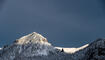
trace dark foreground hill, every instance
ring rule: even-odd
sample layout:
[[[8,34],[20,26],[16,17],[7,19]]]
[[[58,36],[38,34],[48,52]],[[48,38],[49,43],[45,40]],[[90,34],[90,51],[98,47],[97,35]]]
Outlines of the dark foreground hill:
[[[22,37],[21,38],[16,40],[13,44],[4,46],[1,50],[0,48],[0,60],[105,60],[105,39],[99,39],[93,42],[92,43],[82,47],[78,48],[67,48],[69,49],[63,48],[58,48],[54,47],[49,43],[48,43],[47,39],[42,36],[39,34],[35,32],[34,32],[30,34]]]

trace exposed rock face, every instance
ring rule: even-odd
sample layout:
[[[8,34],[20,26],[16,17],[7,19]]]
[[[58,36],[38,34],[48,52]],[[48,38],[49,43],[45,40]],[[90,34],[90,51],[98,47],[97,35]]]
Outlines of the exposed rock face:
[[[35,32],[34,32],[30,34],[22,37],[14,42],[14,43],[8,46],[4,46],[1,50],[0,48],[0,60],[105,60],[105,39],[99,39],[90,44],[88,44],[79,48],[62,48],[54,47],[49,43],[48,42],[46,38],[45,38],[41,35]]]

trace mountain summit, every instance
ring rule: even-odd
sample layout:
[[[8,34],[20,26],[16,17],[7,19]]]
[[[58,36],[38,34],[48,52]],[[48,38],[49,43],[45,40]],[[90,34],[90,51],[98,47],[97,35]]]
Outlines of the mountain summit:
[[[21,39],[16,40],[16,44],[22,45],[29,44],[35,44],[39,43],[40,44],[50,45],[52,44],[48,43],[47,39],[45,38],[41,35],[35,32],[32,33],[27,35],[20,38]]]
[[[49,53],[55,53],[56,51],[56,49],[52,46],[51,46],[50,42],[49,44],[46,38],[45,38],[41,35],[35,32],[32,33],[22,37],[21,38],[16,40],[15,42],[14,40],[14,43],[1,49],[2,53],[1,51],[0,57],[1,55],[0,60],[16,60],[17,59],[18,60],[23,59],[21,60],[25,59],[26,60],[26,58],[32,57],[33,58],[37,56],[37,57],[41,56],[39,57],[43,56],[47,56],[51,54]]]
[[[4,47],[0,49],[0,60],[105,60],[105,39],[99,39],[89,44],[87,44],[81,47],[77,48],[66,48],[58,47],[54,47],[48,42],[46,38],[39,34],[35,32],[34,32],[30,34],[29,34],[18,39],[13,42],[13,44],[4,46]]]

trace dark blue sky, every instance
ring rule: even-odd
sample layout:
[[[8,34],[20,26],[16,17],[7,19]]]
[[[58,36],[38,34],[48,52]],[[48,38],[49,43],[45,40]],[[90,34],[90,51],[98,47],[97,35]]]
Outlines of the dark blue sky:
[[[15,40],[25,35],[35,31],[41,34],[47,38],[49,42],[51,42],[54,46],[71,47],[78,47],[91,42],[98,38],[104,38],[105,36],[105,1],[103,0],[0,0],[0,46],[4,46],[3,45],[12,43]]]

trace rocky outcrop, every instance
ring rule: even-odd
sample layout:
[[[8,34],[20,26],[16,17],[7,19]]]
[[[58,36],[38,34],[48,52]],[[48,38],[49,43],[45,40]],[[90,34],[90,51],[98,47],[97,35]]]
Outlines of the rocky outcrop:
[[[13,44],[4,46],[1,50],[0,48],[0,60],[105,60],[105,39],[99,39],[95,41],[90,44],[88,44],[79,48],[68,48],[54,47],[48,42],[46,38],[39,34],[35,32],[34,32],[30,34],[22,37],[21,38],[16,40]]]

